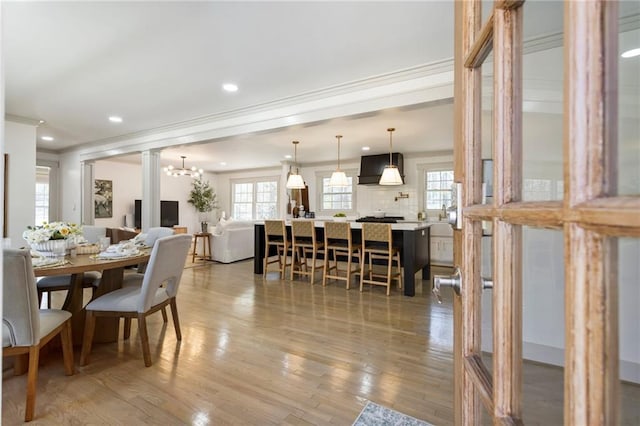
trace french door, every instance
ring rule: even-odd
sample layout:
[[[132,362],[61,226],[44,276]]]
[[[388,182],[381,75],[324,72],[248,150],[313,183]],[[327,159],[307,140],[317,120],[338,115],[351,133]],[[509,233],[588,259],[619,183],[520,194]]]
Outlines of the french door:
[[[455,420],[456,424],[479,424],[483,405],[495,424],[522,424],[522,299],[523,227],[557,229],[564,238],[565,324],[564,423],[570,425],[617,424],[619,415],[617,237],[640,238],[640,196],[618,196],[616,168],[617,152],[618,6],[615,1],[566,1],[564,7],[564,67],[563,176],[562,201],[523,201],[522,92],[523,28],[524,1],[508,0],[495,1],[491,14],[483,21],[480,0],[456,1],[455,137],[454,150],[455,181],[460,183],[461,220],[455,233],[455,263],[461,271],[462,283],[459,296],[454,297],[454,316]],[[481,145],[481,71],[483,62],[491,53],[493,62],[493,203],[483,204]],[[481,350],[481,295],[483,286],[480,258],[483,222],[492,224],[493,270],[493,365],[490,370],[483,361]]]

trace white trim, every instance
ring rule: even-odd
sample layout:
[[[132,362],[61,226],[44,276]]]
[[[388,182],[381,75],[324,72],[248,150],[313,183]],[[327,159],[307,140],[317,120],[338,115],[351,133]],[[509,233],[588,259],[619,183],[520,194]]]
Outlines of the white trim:
[[[276,211],[278,214],[281,210],[281,200],[282,198],[280,192],[282,186],[281,175],[273,175],[271,176],[266,176],[246,178],[235,178],[229,179],[229,192],[230,200],[229,205],[230,209],[229,216],[235,219],[234,214],[235,193],[234,186],[237,184],[251,183],[253,185],[252,198],[252,210],[251,214],[252,218],[248,220],[255,220],[256,210],[255,212],[256,198],[256,183],[265,182],[276,182],[277,187],[276,190]]]
[[[95,141],[62,151],[63,152],[77,151],[82,160],[97,159],[147,150],[214,140],[236,135],[267,130],[339,117],[451,98],[453,94],[453,79],[452,62],[448,60],[373,77],[254,106],[207,116],[183,122],[118,137]]]
[[[342,169],[346,176],[352,178],[352,200],[351,198],[352,209],[348,210],[340,209],[322,209],[323,201],[323,178],[330,178],[334,170],[316,171],[315,176],[315,182],[316,192],[315,196],[316,200],[316,208],[315,210],[316,216],[333,216],[333,214],[340,212],[350,215],[357,215],[357,184],[359,169]]]
[[[60,216],[59,196],[60,192],[59,175],[59,161],[36,159],[36,166],[49,167],[49,221],[58,221],[63,219]]]
[[[440,211],[440,209],[425,209],[425,173],[428,171],[432,171],[453,170],[453,155],[446,155],[446,156],[435,158],[431,161],[427,162],[423,162],[416,165],[418,180],[416,187],[417,189],[418,207],[419,211],[424,211],[428,214],[429,213],[434,214]]]

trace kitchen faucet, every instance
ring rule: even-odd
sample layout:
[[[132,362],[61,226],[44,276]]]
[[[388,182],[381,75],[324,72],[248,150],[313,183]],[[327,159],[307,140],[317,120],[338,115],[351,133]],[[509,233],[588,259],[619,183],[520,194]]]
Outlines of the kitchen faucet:
[[[441,221],[445,219],[447,219],[448,215],[447,214],[446,206],[444,203],[442,206],[442,211],[438,216],[439,221]]]

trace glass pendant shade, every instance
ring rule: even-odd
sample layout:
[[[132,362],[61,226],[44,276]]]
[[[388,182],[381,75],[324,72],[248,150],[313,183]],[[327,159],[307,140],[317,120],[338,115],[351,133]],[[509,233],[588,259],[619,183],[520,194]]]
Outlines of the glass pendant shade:
[[[289,189],[303,189],[305,188],[305,184],[303,179],[301,175],[297,174],[290,174],[286,184],[286,188]]]
[[[290,174],[287,180],[286,187],[288,189],[304,189],[305,185],[304,180],[300,174],[296,173],[290,173]],[[297,146],[299,143],[299,141],[293,141],[294,149],[294,164],[297,164]],[[296,168],[296,172],[298,171]]]
[[[388,133],[389,131],[390,142],[389,165],[385,166],[383,173],[379,181],[379,185],[386,185],[390,186],[395,185],[402,185],[403,181],[397,166],[393,164],[392,157],[392,134],[395,128],[387,128]]]
[[[337,134],[336,138],[338,142],[338,163],[337,170],[333,172],[328,186],[337,187],[345,187],[350,186],[346,175],[340,168],[340,143],[342,136]]]

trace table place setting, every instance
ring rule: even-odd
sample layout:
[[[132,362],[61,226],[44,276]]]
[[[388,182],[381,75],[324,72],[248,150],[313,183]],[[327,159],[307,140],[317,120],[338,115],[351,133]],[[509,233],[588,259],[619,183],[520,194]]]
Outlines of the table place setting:
[[[124,258],[137,256],[142,254],[138,247],[131,241],[124,241],[118,244],[111,245],[105,250],[101,252],[94,257],[97,259],[120,259]]]
[[[55,267],[64,265],[70,263],[69,261],[63,258],[57,258],[51,257],[39,256],[33,257],[32,255],[32,267],[36,268]]]

